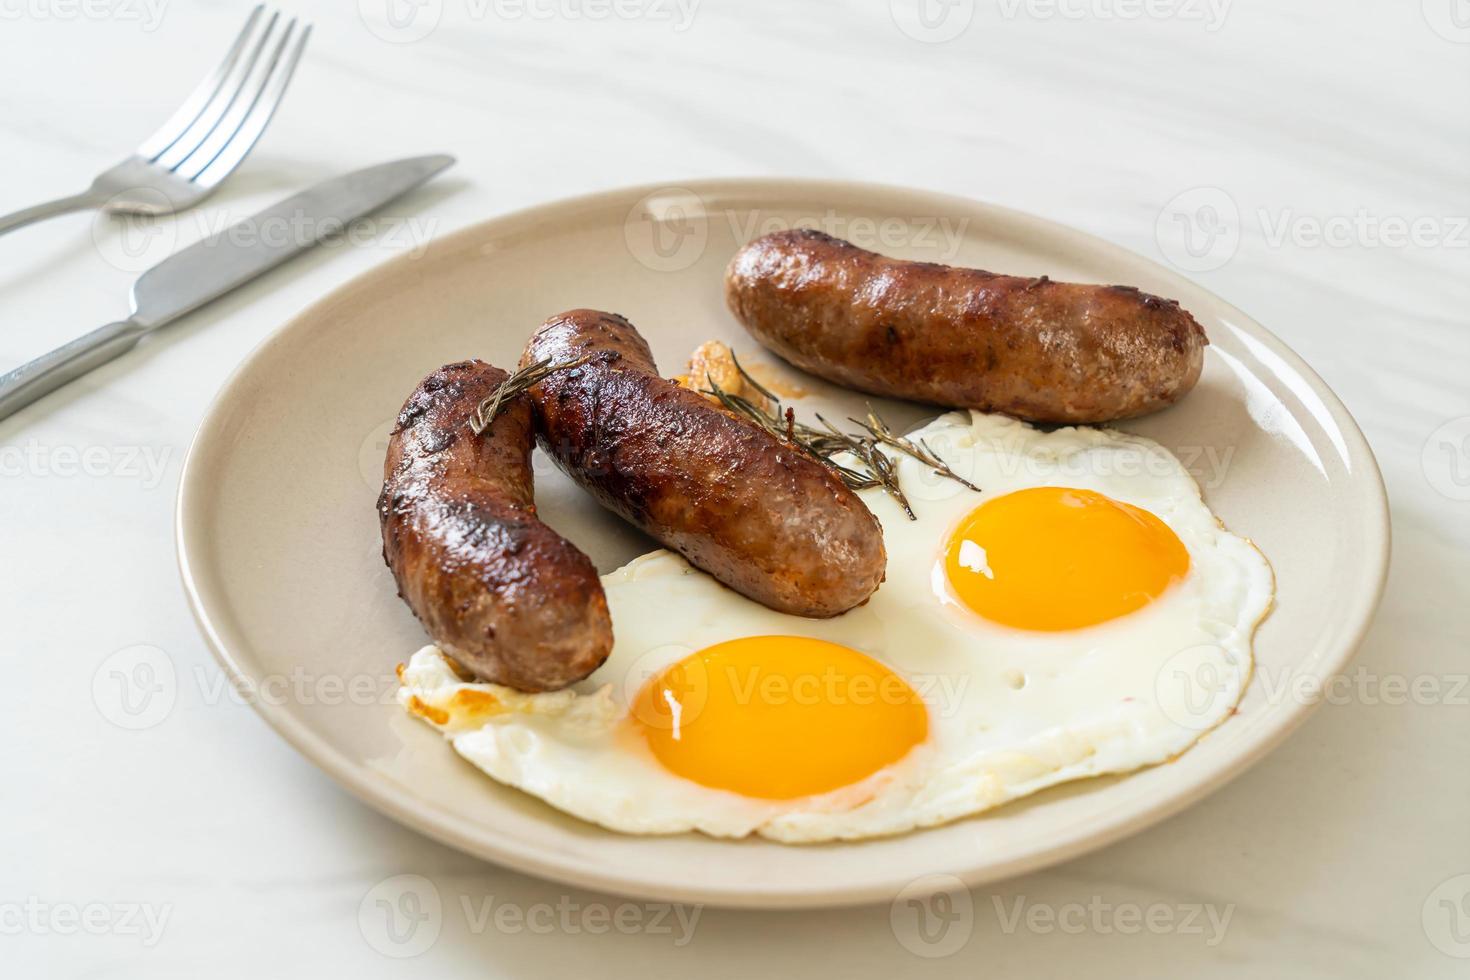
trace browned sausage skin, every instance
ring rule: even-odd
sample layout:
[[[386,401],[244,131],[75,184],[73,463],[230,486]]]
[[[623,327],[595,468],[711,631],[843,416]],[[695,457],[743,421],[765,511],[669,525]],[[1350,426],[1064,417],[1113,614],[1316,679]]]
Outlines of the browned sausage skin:
[[[560,467],[603,504],[735,590],[777,611],[812,617],[834,616],[866,600],[882,581],[886,560],[880,525],[863,503],[827,468],[751,424],[728,415],[696,392],[659,377],[648,345],[630,323],[619,315],[576,309],[548,320],[529,341],[521,365],[548,359],[558,364],[591,356],[580,366],[554,372],[529,391],[535,405],[539,443]]]
[[[612,648],[612,630],[606,599],[596,570],[588,557],[537,518],[533,499],[531,406],[524,396],[510,400],[483,435],[475,436],[468,423],[480,402],[498,388],[508,374],[480,360],[447,365],[429,375],[408,398],[390,437],[383,489],[378,502],[384,557],[396,579],[400,593],[435,642],[480,679],[530,692],[556,690],[587,676],[605,660]]]
[[[1045,423],[1095,423],[1137,416],[1168,406],[1189,391],[1199,378],[1207,339],[1200,325],[1176,303],[1126,287],[1070,284],[883,257],[817,231],[798,229],[772,233],[749,244],[736,254],[726,273],[726,298],[731,311],[762,344],[798,367],[839,384],[880,395],[1001,413]]]

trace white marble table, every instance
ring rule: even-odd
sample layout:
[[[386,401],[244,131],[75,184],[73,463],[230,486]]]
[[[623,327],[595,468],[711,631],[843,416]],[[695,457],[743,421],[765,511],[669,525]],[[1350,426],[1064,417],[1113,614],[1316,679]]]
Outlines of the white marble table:
[[[1456,977],[1469,971],[1470,802],[1470,229],[1470,21],[1453,0],[1377,4],[1308,0],[938,0],[919,18],[912,0],[798,4],[773,0],[499,0],[405,0],[390,23],[382,0],[312,4],[317,33],[286,105],[255,155],[221,195],[174,226],[180,243],[322,176],[396,156],[447,150],[461,160],[452,176],[395,210],[412,242],[530,203],[623,184],[734,174],[827,176],[897,183],[981,197],[1067,222],[1179,266],[1271,327],[1319,370],[1357,416],[1379,456],[1394,504],[1395,560],[1381,615],[1355,663],[1361,678],[1258,767],[1186,813],[1106,851],[933,908],[924,933],[908,905],[786,915],[701,910],[696,920],[507,873],[430,842],[353,801],[225,693],[178,587],[170,523],[180,463],[201,413],[228,372],[260,339],[326,291],[393,254],[405,240],[321,251],[159,336],[139,351],[0,426],[0,571],[5,677],[0,687],[0,952],[7,976],[390,976],[403,952],[438,977],[605,975],[740,977],[774,972],[884,977],[921,969],[945,976]],[[243,20],[243,4],[183,0],[0,0],[0,212],[74,190],[160,121]],[[74,215],[0,239],[0,363],[8,366],[121,314],[138,251],[115,224]],[[137,732],[115,725],[115,694],[93,684],[100,664],[139,643],[163,650],[177,667],[180,693],[167,716]],[[436,895],[441,914],[396,944],[378,899],[412,913],[411,898]]]

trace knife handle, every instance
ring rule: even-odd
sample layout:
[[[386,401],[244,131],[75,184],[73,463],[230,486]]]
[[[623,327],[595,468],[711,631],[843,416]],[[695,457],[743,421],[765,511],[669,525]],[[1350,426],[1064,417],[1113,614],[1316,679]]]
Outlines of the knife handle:
[[[6,418],[45,395],[130,350],[147,330],[130,319],[103,326],[0,376],[0,419]]]

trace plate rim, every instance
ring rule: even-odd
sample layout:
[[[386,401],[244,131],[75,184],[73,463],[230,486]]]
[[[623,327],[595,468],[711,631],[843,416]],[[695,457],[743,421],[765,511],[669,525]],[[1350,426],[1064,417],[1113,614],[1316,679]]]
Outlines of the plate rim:
[[[1353,476],[1371,520],[1362,528],[1365,559],[1341,641],[1328,650],[1314,675],[1325,681],[1340,675],[1358,650],[1379,606],[1386,583],[1391,545],[1391,521],[1381,470],[1363,432],[1338,396],[1294,350],[1254,318],[1193,280],[1138,252],[1064,223],[978,198],[878,182],[764,176],[703,178],[652,182],[545,200],[475,221],[432,241],[447,254],[484,234],[487,226],[550,218],[663,192],[689,191],[702,198],[764,191],[786,195],[869,195],[928,202],[936,209],[985,210],[1108,257],[1145,264],[1162,278],[1204,293],[1238,321],[1232,325],[1263,344],[1310,387],[1342,434]],[[718,907],[760,909],[834,908],[887,901],[914,880],[913,868],[897,875],[876,875],[868,885],[741,888],[715,884],[679,885],[538,854],[468,835],[455,814],[414,798],[339,753],[307,725],[267,699],[252,698],[248,703],[278,735],[357,799],[421,834],[475,857],[559,883],[644,899],[689,902]],[[191,616],[217,662],[234,685],[252,683],[210,615],[196,575],[203,562],[187,525],[205,491],[197,472],[202,451],[245,383],[247,373],[269,348],[372,280],[424,256],[405,253],[368,267],[301,308],[257,343],[231,370],[200,419],[182,464],[174,511],[176,561]],[[1198,780],[1169,795],[1127,807],[1107,821],[1005,859],[946,871],[970,888],[1044,868],[1116,842],[1165,820],[1227,784],[1276,748],[1311,716],[1318,704],[1309,701],[1267,720],[1253,741]]]

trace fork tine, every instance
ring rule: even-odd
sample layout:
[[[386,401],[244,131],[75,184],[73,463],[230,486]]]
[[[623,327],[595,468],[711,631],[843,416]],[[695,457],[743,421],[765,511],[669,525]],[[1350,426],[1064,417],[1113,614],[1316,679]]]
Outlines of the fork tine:
[[[212,132],[229,109],[239,97],[261,57],[272,41],[281,15],[278,11],[272,11],[266,19],[262,30],[257,31],[246,55],[237,61],[222,84],[195,120],[170,147],[153,160],[155,164],[171,171],[185,160]]]
[[[177,140],[199,116],[204,108],[214,96],[238,60],[265,9],[265,4],[259,4],[250,13],[244,26],[237,35],[223,61],[203,79],[163,125],[142,143],[135,152],[142,159],[153,160]]]
[[[221,150],[193,179],[205,188],[211,188],[233,172],[249,153],[272,118],[288,86],[311,33],[311,24],[305,24],[296,36],[294,44],[279,57],[264,89],[256,100],[249,113]]]
[[[199,175],[230,142],[259,101],[289,46],[297,27],[297,20],[292,18],[268,51],[258,59],[234,101],[209,135],[188,157],[177,165],[175,174],[190,181]]]

